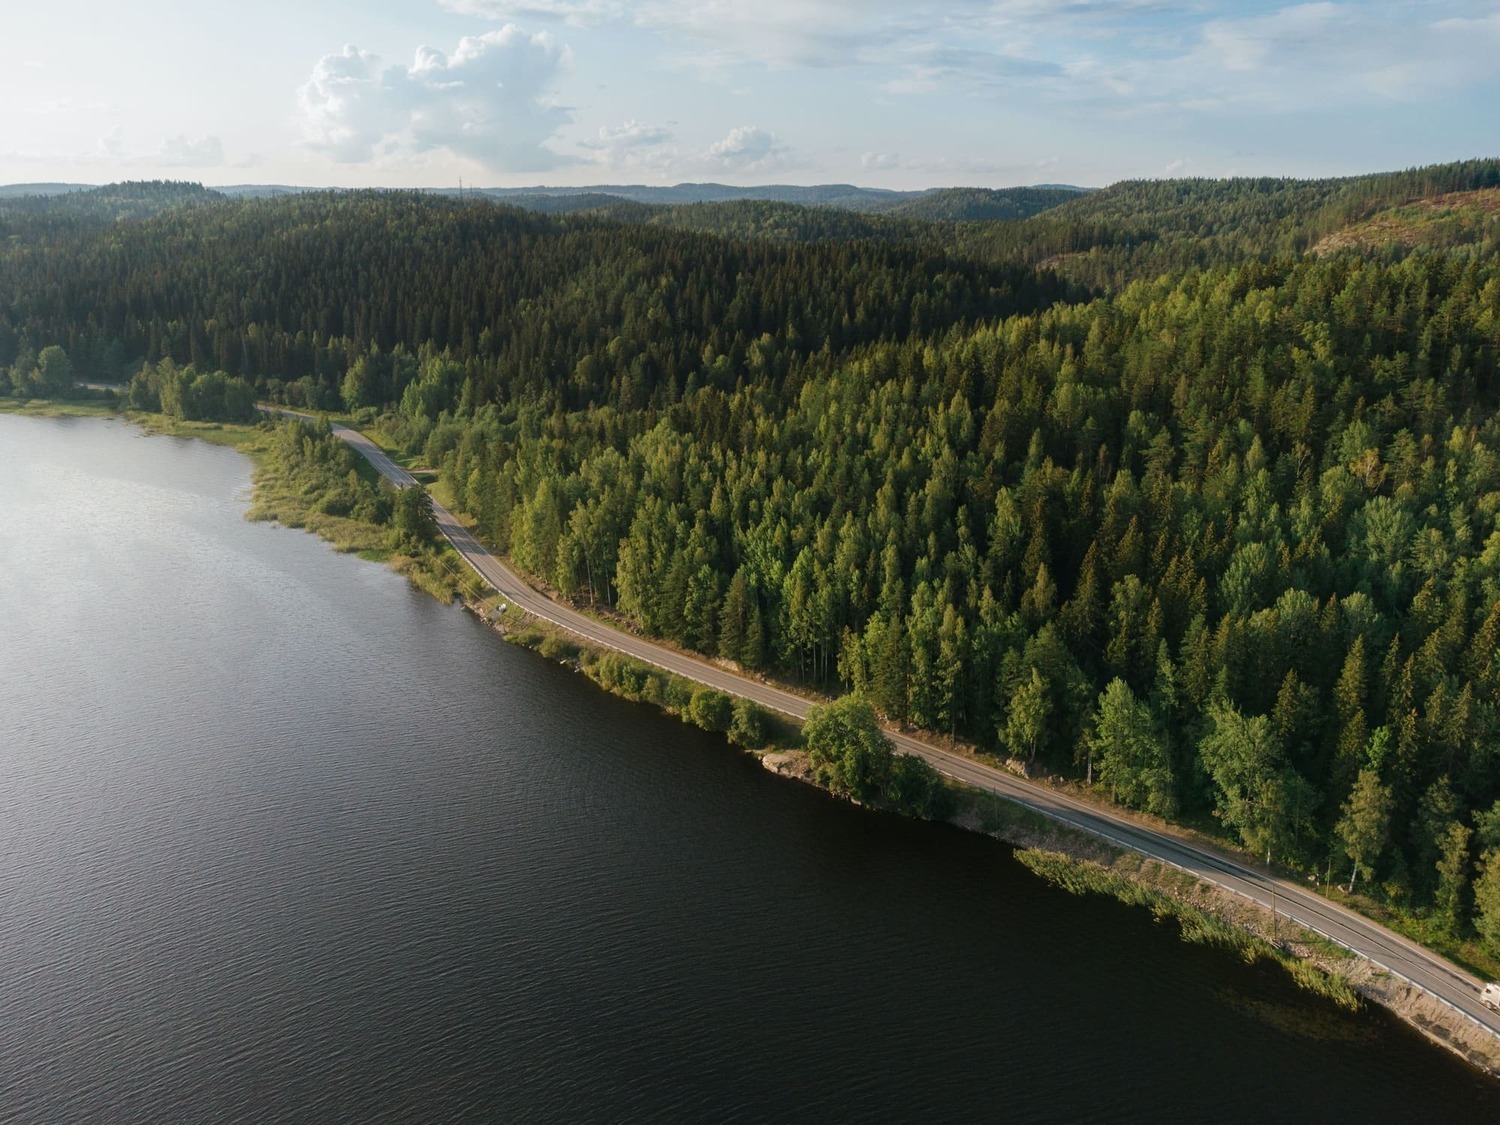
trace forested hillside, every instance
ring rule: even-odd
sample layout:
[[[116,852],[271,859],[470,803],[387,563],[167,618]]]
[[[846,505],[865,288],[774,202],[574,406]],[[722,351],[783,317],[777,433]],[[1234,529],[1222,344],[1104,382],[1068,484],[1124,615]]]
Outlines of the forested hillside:
[[[199,386],[159,359],[224,371],[283,401],[356,410],[437,467],[455,502],[519,565],[568,596],[616,611],[645,631],[739,664],[830,689],[858,689],[888,716],[1095,784],[1119,802],[1219,828],[1266,858],[1350,875],[1452,934],[1474,925],[1500,949],[1500,272],[1484,221],[1426,241],[1318,243],[1416,199],[1492,187],[1500,162],[1339,181],[1188,181],[1120,185],[1013,223],[903,223],[899,234],[749,237],[587,215],[543,217],[485,203],[370,192],[200,206],[6,250],[0,292],[0,363],[29,372],[44,345],[62,345],[78,369],[154,365],[137,387],[170,397]],[[696,212],[811,224],[779,204],[713,205]],[[1058,258],[1073,287],[1036,263]]]
[[[964,254],[987,259],[1016,259],[1053,267],[1089,286],[1116,288],[1134,279],[1306,252],[1320,240],[1383,209],[1446,192],[1466,192],[1500,185],[1500,160],[1478,160],[1395,173],[1325,180],[1269,179],[1130,181],[1088,194],[1040,214],[1026,223],[978,225],[958,231],[954,242]]]
[[[429,413],[525,398],[632,408],[672,402],[694,385],[796,378],[810,357],[1043,306],[1066,293],[1056,280],[1023,267],[958,259],[938,247],[885,243],[803,242],[782,246],[582,217],[546,217],[493,205],[412,194],[340,193],[185,208],[11,252],[0,282],[0,362],[13,364],[29,341],[62,342],[81,372],[104,375],[122,356],[176,361],[256,377],[276,396],[282,382],[296,383],[292,402],[322,407],[341,406],[340,389],[353,371],[355,405],[374,405],[418,394]],[[425,363],[416,389],[417,360],[442,355],[444,364]]]

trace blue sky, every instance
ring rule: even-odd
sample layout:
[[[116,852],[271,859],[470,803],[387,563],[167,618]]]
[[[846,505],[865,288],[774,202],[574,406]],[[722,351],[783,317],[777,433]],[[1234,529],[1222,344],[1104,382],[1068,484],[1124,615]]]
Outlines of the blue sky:
[[[405,186],[717,182],[849,182],[898,188],[1062,182],[1097,186],[1123,178],[1189,175],[1358,173],[1500,153],[1500,0],[1350,0],[1291,4],[1261,0],[481,0],[265,0],[252,6],[135,0],[131,3],[15,4],[0,19],[0,183],[168,177],[206,182]]]

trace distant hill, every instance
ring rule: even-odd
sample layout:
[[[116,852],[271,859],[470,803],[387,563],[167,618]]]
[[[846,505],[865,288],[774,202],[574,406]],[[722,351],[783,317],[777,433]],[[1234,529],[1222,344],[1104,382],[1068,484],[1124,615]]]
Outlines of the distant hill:
[[[582,192],[577,194],[519,194],[496,198],[486,193],[483,198],[542,214],[569,214],[583,212],[597,213],[633,221],[642,221],[660,212],[664,208],[657,204],[644,204],[619,196],[596,192]]]
[[[987,260],[1021,260],[1054,269],[1085,285],[1111,290],[1132,280],[1183,270],[1326,251],[1338,243],[1323,241],[1387,211],[1450,195],[1500,188],[1500,159],[1482,159],[1362,176],[1303,180],[1266,177],[1124,181],[1078,197],[1017,223],[977,224],[956,229],[954,248],[964,255]],[[1466,222],[1452,206],[1439,224],[1431,211],[1419,223],[1432,228],[1431,241],[1382,238],[1377,229],[1347,236],[1348,240],[1392,254],[1427,245],[1472,254],[1452,229]],[[1471,233],[1481,232],[1480,216],[1471,214]]]
[[[98,222],[112,222],[150,217],[172,208],[226,200],[225,195],[196,183],[177,181],[131,181],[94,187],[85,187],[52,193],[32,191],[0,195],[0,215],[16,218],[32,217],[53,219],[68,216]],[[35,188],[44,185],[16,185]]]
[[[306,193],[316,191],[323,191],[328,189],[298,186],[269,184],[264,185],[254,184],[241,184],[237,185],[226,185],[213,189],[225,195],[236,198],[268,198]]]
[[[1089,194],[1089,189],[1053,185],[1053,187],[1022,187],[1001,189],[965,188],[939,189],[924,193],[915,198],[903,200],[883,210],[883,214],[927,221],[1012,221],[1021,220]]]
[[[580,187],[561,187],[495,188],[477,189],[475,193],[508,202],[517,197],[531,198],[577,196],[607,196],[639,203],[674,205],[759,200],[814,206],[829,206],[855,210],[877,210],[908,199],[918,198],[927,192],[901,192],[859,187],[847,184],[801,185],[772,185],[740,187],[714,183],[684,183],[672,186],[622,185],[599,185]]]
[[[538,193],[482,193],[505,204],[545,214],[587,213],[597,217],[733,236],[786,241],[920,238],[924,223],[1018,221],[1077,198],[1089,190],[1069,187],[990,189],[961,188],[877,193],[841,184],[807,188],[729,189],[721,185],[681,185],[668,189],[602,187],[596,190],[572,192],[557,188]],[[734,198],[713,198],[684,202],[680,197],[693,194],[712,195],[735,192]],[[762,190],[801,198],[790,199],[751,194]],[[627,190],[631,195],[609,193]]]
[[[547,214],[606,209],[623,202],[660,206],[673,206],[760,201],[872,213],[898,214],[907,218],[947,221],[1010,220],[1026,217],[1092,190],[1064,185],[1046,185],[998,189],[968,188],[938,188],[904,191],[861,187],[849,184],[735,186],[709,182],[666,186],[634,185],[598,185],[574,187],[536,186],[517,188],[428,188],[427,193],[487,198]],[[304,186],[277,184],[236,184],[207,189],[231,198],[266,198],[328,190]],[[109,190],[92,185],[60,183],[0,185],[0,197],[43,196]]]
[[[66,183],[19,183],[21,184],[0,185],[0,199],[23,196],[51,196],[90,189],[95,185]]]
[[[900,213],[912,218],[951,220],[964,219],[1018,219],[1078,197],[1091,189],[1055,185],[998,189],[966,188],[941,188],[906,191],[866,188],[848,184],[735,186],[712,183],[685,183],[672,186],[602,185],[583,187],[538,187],[511,189],[477,189],[477,194],[543,211],[541,200],[559,198],[598,200],[608,198],[648,204],[672,206],[757,201],[832,208],[871,213]],[[922,212],[926,204],[932,213]]]

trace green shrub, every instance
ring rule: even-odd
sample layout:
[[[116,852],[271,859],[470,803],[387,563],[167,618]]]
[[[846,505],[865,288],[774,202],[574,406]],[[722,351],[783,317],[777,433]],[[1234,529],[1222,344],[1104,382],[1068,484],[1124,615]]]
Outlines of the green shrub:
[[[687,713],[694,724],[705,730],[713,732],[723,732],[729,730],[734,714],[734,704],[728,696],[711,688],[701,687],[693,691]]]
[[[538,650],[542,656],[548,659],[560,661],[575,659],[579,652],[578,646],[555,634],[544,637]]]
[[[751,700],[741,698],[733,702],[731,719],[728,729],[730,740],[751,750],[763,748],[771,741],[771,724],[765,711]]]
[[[951,812],[951,796],[937,771],[925,760],[913,754],[895,754],[891,763],[886,798],[891,807],[908,815],[928,819],[944,819]]]

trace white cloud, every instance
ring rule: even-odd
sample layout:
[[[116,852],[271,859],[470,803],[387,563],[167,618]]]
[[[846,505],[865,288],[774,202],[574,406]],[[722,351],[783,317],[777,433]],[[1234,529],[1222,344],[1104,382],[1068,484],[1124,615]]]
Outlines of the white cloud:
[[[1129,112],[1167,106],[1199,113],[1239,105],[1265,110],[1376,103],[1390,99],[1410,100],[1496,77],[1500,19],[1494,0],[1314,0],[1272,6],[1223,0],[439,0],[448,9],[492,18],[545,17],[582,25],[614,21],[661,33],[665,58],[724,82],[735,67],[754,65],[774,69],[867,68],[886,94],[921,95],[956,89],[1021,91],[1029,103],[1042,99]]]
[[[224,155],[220,138],[210,135],[192,139],[180,134],[164,140],[154,158],[147,158],[144,162],[164,166],[194,168],[213,168],[224,163]]]
[[[412,66],[383,66],[379,58],[352,46],[320,59],[299,93],[305,144],[340,163],[363,163],[385,154],[419,155],[441,149],[463,156],[495,171],[545,171],[567,162],[546,144],[570,118],[570,112],[550,99],[559,77],[572,65],[569,50],[545,33],[532,34],[510,24],[480,36],[463,38],[451,55],[425,46],[418,49]]]
[[[617,127],[604,126],[599,129],[597,141],[584,142],[584,147],[603,149],[632,148],[659,145],[671,140],[673,135],[670,130],[660,126],[649,125],[630,120]]]
[[[778,142],[774,134],[754,126],[740,126],[734,128],[721,140],[711,145],[705,154],[709,162],[735,172],[756,172],[784,166],[790,153],[789,147]]]
[[[298,91],[305,143],[339,162],[357,162],[370,159],[376,146],[387,132],[388,112],[384,104],[387,96],[382,79],[382,69],[378,57],[347,44],[341,53],[323,56],[315,65],[311,77]]]
[[[606,126],[598,129],[596,137],[578,142],[580,147],[588,152],[592,161],[599,165],[605,175],[622,174],[660,179],[670,176],[682,162],[682,155],[672,143],[673,133],[665,127],[630,120],[618,126]]]
[[[1421,6],[1390,0],[1365,3],[1319,1],[1288,6],[1258,15],[1209,19],[1196,27],[1191,42],[1165,57],[1143,60],[1122,57],[1111,63],[1094,62],[1074,77],[1093,84],[1099,96],[1122,95],[1138,100],[1138,108],[1149,109],[1164,105],[1209,113],[1236,106],[1261,111],[1297,111],[1417,100],[1496,77],[1495,56],[1500,50],[1500,14],[1477,19],[1434,17],[1473,5],[1464,0],[1444,0]]]

